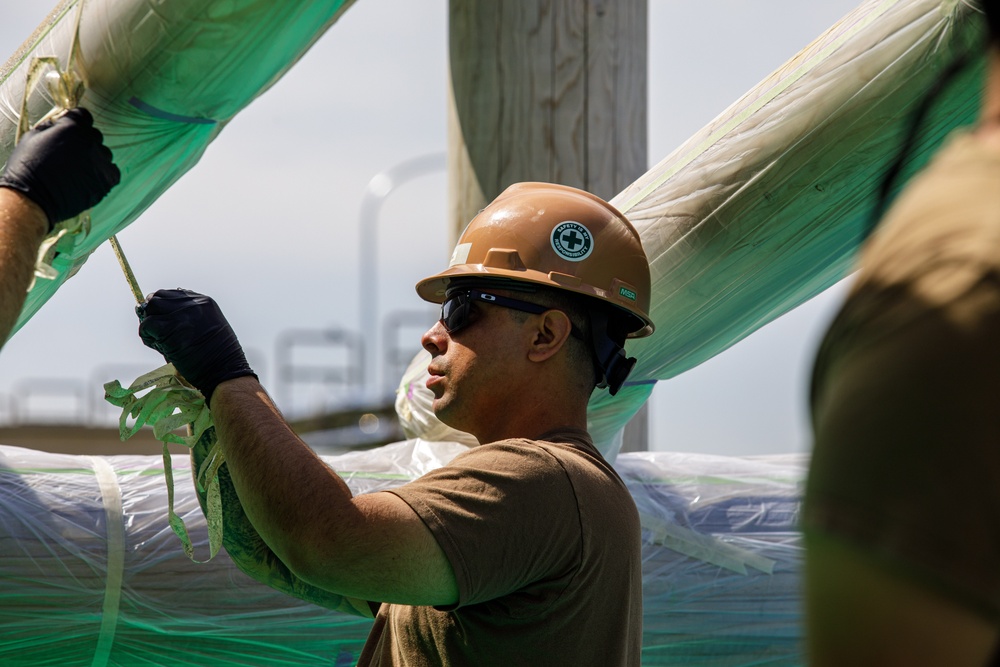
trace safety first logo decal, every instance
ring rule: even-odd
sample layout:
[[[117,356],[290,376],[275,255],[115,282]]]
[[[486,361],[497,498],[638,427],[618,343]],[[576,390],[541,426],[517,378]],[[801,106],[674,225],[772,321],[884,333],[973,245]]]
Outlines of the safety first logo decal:
[[[585,259],[591,254],[594,244],[592,235],[584,225],[574,221],[564,221],[555,226],[552,231],[550,239],[553,250],[561,257],[570,261],[581,261]]]

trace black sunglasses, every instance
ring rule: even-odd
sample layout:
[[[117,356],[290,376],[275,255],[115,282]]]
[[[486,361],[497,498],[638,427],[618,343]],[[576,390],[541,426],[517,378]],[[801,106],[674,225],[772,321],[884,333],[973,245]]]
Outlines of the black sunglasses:
[[[540,314],[553,309],[547,306],[493,294],[474,289],[465,289],[451,292],[442,304],[440,321],[449,334],[454,334],[468,325],[473,302],[482,302],[533,314]],[[585,342],[584,334],[572,323],[571,335]]]

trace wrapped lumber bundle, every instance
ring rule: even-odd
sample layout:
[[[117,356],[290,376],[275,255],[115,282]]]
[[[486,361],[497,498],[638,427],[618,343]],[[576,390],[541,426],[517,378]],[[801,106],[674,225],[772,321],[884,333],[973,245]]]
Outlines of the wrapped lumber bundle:
[[[272,591],[241,574],[223,553],[205,564],[189,561],[166,521],[166,494],[162,458],[145,456],[90,457],[57,455],[4,446],[0,451],[0,633],[0,664],[15,666],[119,665],[125,667],[172,665],[285,665],[334,664],[342,650],[351,656],[365,638],[369,621],[336,614]],[[186,463],[174,461],[178,468],[175,509],[191,529],[197,557],[208,558],[207,536]]]
[[[84,262],[99,245],[128,225],[198,161],[210,143],[239,111],[278,80],[350,6],[353,0],[240,0],[60,0],[43,23],[0,69],[0,162],[5,161],[14,145],[20,123],[32,124],[60,106],[81,104],[91,111],[123,174],[120,186],[91,212],[92,227],[61,241],[51,264],[51,279],[38,281],[30,291],[17,325],[21,327]],[[71,95],[53,85],[63,75],[63,82],[73,81]]]
[[[14,667],[83,665],[132,667],[182,665],[353,665],[371,622],[304,603],[255,582],[236,569],[224,551],[205,564],[189,561],[166,521],[167,494],[161,457],[139,456],[95,457],[60,455],[0,445],[0,664]],[[793,457],[743,459],[662,453],[621,455],[617,465],[635,499],[643,520],[644,596],[644,665],[792,665],[801,663],[798,573],[801,552],[795,527],[804,459]],[[413,439],[373,450],[326,458],[357,494],[397,486],[451,460],[465,445]],[[177,461],[175,510],[188,524],[197,557],[208,557],[207,535],[186,462]]]
[[[796,528],[807,459],[804,455],[780,455],[746,458],[663,452],[623,453],[615,462],[638,507],[643,527],[643,665],[682,665],[694,667],[753,665],[803,665],[800,571],[802,556],[801,537]]]
[[[950,0],[867,0],[825,32],[612,200],[637,228],[651,265],[652,289],[651,316],[656,325],[656,335],[630,343],[630,351],[639,361],[625,388],[615,398],[596,392],[590,406],[591,432],[605,453],[616,451],[615,435],[647,398],[655,381],[669,379],[705,361],[848,275],[876,202],[881,177],[898,152],[912,112],[941,73],[970,43],[978,54],[984,23],[975,3]],[[899,185],[920,167],[953,129],[973,121],[977,112],[983,60],[979,54],[975,64],[964,69],[930,112]]]

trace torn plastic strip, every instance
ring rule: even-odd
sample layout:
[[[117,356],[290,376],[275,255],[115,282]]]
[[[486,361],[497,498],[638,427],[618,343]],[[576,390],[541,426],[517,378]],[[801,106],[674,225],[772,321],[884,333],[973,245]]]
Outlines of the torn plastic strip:
[[[79,0],[66,68],[62,70],[57,56],[42,56],[33,58],[28,69],[15,136],[15,146],[31,126],[28,113],[28,101],[39,83],[44,80],[54,103],[53,108],[40,119],[38,123],[57,117],[70,108],[77,107],[86,87],[83,78],[76,72],[74,64],[79,53],[79,27],[85,0]],[[30,293],[37,279],[55,280],[60,274],[52,265],[58,252],[68,252],[88,236],[91,230],[89,211],[84,211],[74,218],[56,223],[51,232],[40,244],[33,277],[28,287]],[[42,73],[46,66],[53,68],[43,78]]]
[[[222,542],[222,509],[218,470],[224,461],[220,445],[216,443],[200,470],[196,471],[196,483],[206,494],[205,514],[209,541],[209,557],[204,561],[197,560],[194,556],[193,546],[184,522],[174,509],[174,484],[169,443],[181,444],[191,449],[213,424],[210,412],[201,393],[183,381],[170,363],[138,377],[130,386],[124,389],[118,380],[104,384],[105,400],[123,410],[119,421],[120,438],[124,441],[131,437],[147,424],[152,426],[154,435],[163,445],[162,452],[168,499],[168,524],[181,541],[185,554],[194,562],[207,562],[217,554]],[[189,435],[183,436],[173,432],[186,427]],[[131,417],[133,421],[131,426],[127,423]]]
[[[107,461],[101,457],[92,456],[88,457],[93,467],[100,489],[104,509],[107,538],[107,554],[105,595],[102,607],[101,624],[91,667],[104,667],[108,665],[117,627],[122,588],[124,564],[125,530],[123,519],[123,509],[121,489],[115,471]]]

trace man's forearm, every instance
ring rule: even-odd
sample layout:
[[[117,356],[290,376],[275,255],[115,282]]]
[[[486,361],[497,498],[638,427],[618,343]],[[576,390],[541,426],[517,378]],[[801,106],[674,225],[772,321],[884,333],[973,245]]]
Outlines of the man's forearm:
[[[350,488],[295,435],[255,378],[244,377],[221,384],[213,395],[212,409],[218,435],[223,447],[229,473],[245,512],[259,534],[280,559],[294,569],[298,557],[311,548],[310,540],[318,534],[328,537],[349,523],[349,518],[354,512]],[[326,532],[319,524],[331,521],[331,517],[343,517]]]
[[[6,341],[23,306],[28,286],[32,276],[39,246],[48,228],[48,221],[41,208],[25,196],[11,189],[0,187],[0,274],[3,278],[0,282],[0,346]]]
[[[264,541],[246,516],[232,482],[227,465],[223,464],[218,472],[221,497],[223,526],[223,541],[227,554],[240,570],[255,580],[286,594],[329,609],[370,618],[374,614],[367,603],[342,596],[308,584],[293,574]],[[192,449],[192,470],[196,476],[217,440],[215,428],[210,428]],[[206,507],[206,490],[196,485],[196,492],[203,511]]]
[[[457,582],[449,560],[426,523],[409,504],[393,493],[371,493],[353,497],[349,486],[298,437],[277,410],[247,363],[238,340],[215,301],[205,295],[181,289],[157,291],[149,298],[140,313],[140,335],[147,345],[159,351],[210,400],[215,428],[233,487],[250,524],[279,561],[298,579],[317,588],[351,598],[416,605],[447,605],[458,601]]]

